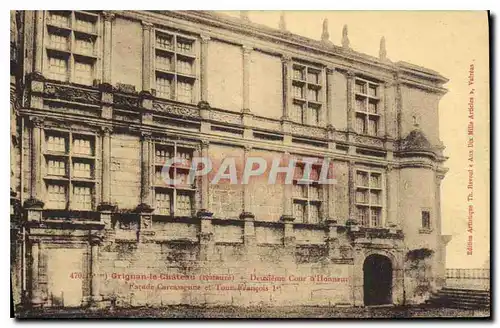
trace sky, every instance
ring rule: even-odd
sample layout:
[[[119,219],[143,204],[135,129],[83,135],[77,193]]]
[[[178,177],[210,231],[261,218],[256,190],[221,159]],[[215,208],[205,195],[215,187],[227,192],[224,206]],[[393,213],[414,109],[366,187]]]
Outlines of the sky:
[[[347,23],[350,45],[354,50],[378,57],[380,38],[385,37],[388,58],[394,62],[405,61],[437,71],[450,80],[445,86],[449,91],[441,100],[439,108],[440,124],[440,137],[446,147],[445,156],[450,157],[444,165],[450,169],[442,184],[441,194],[442,220],[442,234],[453,236],[447,247],[447,268],[478,268],[484,266],[489,257],[489,94],[488,29],[486,12],[474,11],[407,11],[403,12],[371,11],[360,12],[346,11],[287,11],[285,15],[287,28],[290,32],[319,40],[321,36],[323,18],[328,20],[330,39],[335,45],[341,45],[342,27]],[[467,197],[469,193],[467,187],[469,176],[467,134],[469,93],[474,87],[474,145],[473,149],[474,161],[473,187],[474,197],[473,202],[468,202]],[[280,11],[251,11],[247,13],[251,21],[277,28],[280,15]],[[473,206],[474,212],[472,220],[473,228],[472,234],[467,232],[469,205]],[[470,64],[474,64],[474,85],[469,85]],[[467,255],[467,238],[472,235],[472,254]],[[223,13],[237,17],[241,14],[237,11]]]

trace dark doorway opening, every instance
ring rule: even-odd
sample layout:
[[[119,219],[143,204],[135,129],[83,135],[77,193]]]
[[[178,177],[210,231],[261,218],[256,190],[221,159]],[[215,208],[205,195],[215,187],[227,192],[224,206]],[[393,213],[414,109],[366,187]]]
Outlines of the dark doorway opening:
[[[375,305],[392,304],[392,265],[391,261],[388,257],[376,254],[366,257],[363,267],[364,277],[364,305]]]

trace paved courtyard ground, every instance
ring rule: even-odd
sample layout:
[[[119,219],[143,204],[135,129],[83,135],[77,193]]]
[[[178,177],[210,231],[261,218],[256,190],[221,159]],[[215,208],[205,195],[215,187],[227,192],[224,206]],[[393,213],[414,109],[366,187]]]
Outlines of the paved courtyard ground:
[[[163,308],[135,308],[110,310],[68,309],[49,309],[24,312],[19,318],[70,318],[74,319],[83,318],[162,318],[189,319],[248,318],[254,319],[305,318],[321,318],[342,319],[347,318],[351,319],[362,318],[424,318],[481,318],[486,319],[490,317],[490,310],[467,310],[443,308],[415,307],[388,307],[346,308],[318,307],[251,307],[247,308],[233,307],[204,307],[172,306]]]

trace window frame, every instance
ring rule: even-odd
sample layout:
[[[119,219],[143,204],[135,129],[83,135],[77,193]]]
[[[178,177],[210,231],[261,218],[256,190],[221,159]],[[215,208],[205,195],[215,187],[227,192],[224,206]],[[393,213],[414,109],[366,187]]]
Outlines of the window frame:
[[[60,185],[64,185],[66,194],[66,204],[64,208],[56,208],[59,210],[95,211],[97,200],[98,169],[97,167],[98,139],[96,133],[77,131],[76,132],[56,129],[44,129],[44,137],[42,140],[42,155],[44,159],[42,162],[42,169],[43,182],[45,190],[45,200],[47,204],[46,209],[53,210],[49,206],[49,186],[55,184]],[[90,208],[79,207],[75,201],[75,187],[86,187],[90,188],[91,205]],[[53,160],[65,163],[65,175],[49,174],[49,161]],[[88,140],[91,151],[90,154],[74,153],[74,142],[77,140]],[[64,140],[64,151],[52,150],[48,143],[49,138],[55,136]],[[78,176],[74,173],[79,170],[74,169],[74,164],[80,164],[89,165],[89,177]]]
[[[154,211],[152,215],[175,217],[193,217],[196,212],[196,194],[199,190],[199,184],[197,178],[192,185],[187,184],[179,186],[174,184],[166,185],[162,180],[158,181],[157,172],[159,170],[161,180],[161,171],[164,165],[164,163],[157,161],[157,151],[160,149],[169,149],[171,155],[175,156],[179,153],[179,149],[190,154],[189,165],[176,164],[171,167],[172,173],[170,177],[174,180],[177,179],[178,171],[185,172],[188,179],[192,170],[191,166],[191,162],[197,151],[196,146],[175,141],[173,142],[153,141],[152,150],[153,148],[152,161],[152,182]],[[161,193],[170,195],[170,214],[165,214],[158,212],[157,199],[157,193]],[[190,215],[186,215],[183,213],[179,214],[178,205],[178,194],[186,194],[190,197],[191,207],[191,211]],[[170,159],[174,157],[166,157],[165,160]]]
[[[174,31],[158,27],[153,27],[151,35],[152,52],[151,57],[151,65],[152,69],[151,82],[154,91],[154,95],[158,98],[185,103],[190,104],[197,104],[200,98],[199,92],[200,74],[201,55],[200,53],[201,49],[199,37],[176,31]],[[163,76],[165,80],[170,80],[170,97],[162,96],[158,88],[158,76]],[[187,101],[179,96],[179,83],[185,83],[191,86],[191,101]],[[167,35],[171,37],[172,43],[171,49],[157,46],[157,38],[158,34]],[[192,44],[192,49],[190,53],[186,53],[178,49],[178,39],[189,40]],[[186,62],[191,62],[191,67],[192,71],[190,74],[178,70],[178,66],[179,56]],[[170,57],[170,65],[169,69],[160,67],[157,59],[158,53],[162,53],[166,56],[162,58]]]
[[[421,230],[431,231],[432,229],[432,219],[431,210],[428,208],[422,208],[421,211]],[[427,227],[424,223],[424,213],[428,214],[427,215],[428,224]]]
[[[47,79],[52,80],[86,86],[94,86],[96,82],[101,81],[102,67],[102,48],[103,20],[97,12],[73,10],[74,11],[50,10],[44,11],[43,64],[42,72]],[[66,77],[63,79],[56,78],[52,75],[50,63],[51,58],[58,58],[66,61]],[[91,71],[89,81],[83,81],[79,76],[76,69],[77,63],[86,64],[91,66]],[[67,49],[59,49],[52,47],[51,40],[51,35],[65,36],[67,39]],[[79,17],[85,17],[89,20],[94,20],[93,25],[95,30],[91,31],[80,29],[77,23]],[[69,19],[68,25],[64,26],[57,24],[51,17],[53,13],[64,12]],[[94,48],[92,52],[83,51],[77,46],[78,40],[89,40],[93,40]]]
[[[295,220],[299,220],[298,214],[295,209],[297,205],[302,206],[303,210],[302,211],[303,214],[300,221],[295,221],[296,223],[313,224],[321,224],[323,216],[326,192],[326,190],[323,185],[318,182],[319,176],[320,178],[322,163],[312,163],[311,167],[312,167],[311,175],[313,174],[313,170],[317,170],[317,178],[310,176],[311,179],[303,179],[303,173],[298,177],[296,173],[297,167],[305,167],[305,162],[299,160],[295,161],[296,165],[294,171],[294,176],[292,188],[293,188],[292,195],[292,213]],[[317,207],[317,215],[316,222],[313,222],[311,214],[311,207]],[[296,186],[300,186],[303,190],[302,192],[305,196],[300,197],[295,194]],[[318,191],[318,198],[313,198],[311,197],[313,188]]]
[[[385,225],[385,211],[386,205],[384,199],[386,190],[385,189],[385,173],[380,170],[363,168],[354,168],[354,208],[356,212],[356,218],[360,225],[361,226],[369,228],[383,228]],[[358,184],[358,173],[363,173],[367,175],[368,181],[367,185]],[[375,187],[371,185],[371,179],[372,175],[378,175],[379,179],[379,186]],[[379,216],[377,224],[373,224],[372,211],[374,209],[378,210]],[[365,196],[364,202],[358,202],[358,192],[362,192]],[[360,208],[367,212],[367,216],[365,220],[363,220],[360,214]],[[372,203],[372,194],[378,194],[379,201],[376,203]]]
[[[380,126],[382,118],[381,110],[382,98],[380,95],[381,84],[377,82],[359,77],[355,77],[353,83],[354,105],[353,103],[354,111],[354,129],[358,134],[372,136],[376,137],[380,135],[381,131]],[[363,131],[358,130],[358,117],[363,118]],[[370,133],[370,121],[375,121],[375,133]],[[359,110],[357,104],[359,99],[364,102],[364,110]],[[375,113],[370,111],[370,103],[375,103],[377,109]],[[357,86],[362,84],[364,87],[364,92],[359,92]],[[369,90],[373,85],[375,88],[375,95],[371,95]]]
[[[326,76],[325,68],[320,65],[317,65],[303,62],[299,60],[293,60],[291,63],[291,75],[289,79],[291,93],[290,95],[292,108],[290,110],[290,117],[292,121],[303,125],[318,126],[322,125],[322,113],[326,107],[326,89],[327,87],[325,78]],[[309,100],[309,90],[314,90],[317,94],[316,100]],[[309,81],[310,72],[315,72],[317,77],[315,82]],[[295,115],[295,106],[301,106],[300,113],[300,120],[297,119],[297,115]],[[295,96],[295,88],[300,87],[302,91],[300,98]],[[317,119],[313,121],[311,119],[311,113],[316,112]],[[302,78],[297,78],[295,73],[298,71],[302,71]]]

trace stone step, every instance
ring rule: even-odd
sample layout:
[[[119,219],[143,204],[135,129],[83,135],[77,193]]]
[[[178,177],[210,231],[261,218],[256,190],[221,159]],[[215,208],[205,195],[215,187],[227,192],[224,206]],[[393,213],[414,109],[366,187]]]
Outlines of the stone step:
[[[446,288],[446,287],[432,294],[429,299],[425,301],[425,304],[431,306],[436,306],[452,308],[471,309],[481,309],[490,307],[490,295],[489,291],[473,290],[468,289],[450,288]]]
[[[489,302],[490,300],[490,298],[489,297],[481,296],[454,296],[438,294],[433,294],[435,295],[431,295],[431,298],[440,299],[462,300],[466,300],[479,301],[477,302],[484,301]]]
[[[431,298],[427,300],[427,302],[434,303],[448,303],[467,304],[483,306],[491,304],[489,303],[491,302],[485,301],[470,300],[466,300],[460,299],[461,300],[453,299],[445,299],[435,298]]]
[[[428,299],[443,300],[449,300],[462,301],[481,302],[488,302],[491,300],[487,297],[451,297],[439,295],[430,295],[432,296]]]
[[[490,295],[490,292],[486,290],[482,290],[462,289],[454,288],[444,287],[446,288],[442,288],[439,292],[452,293],[462,294],[473,295]]]

